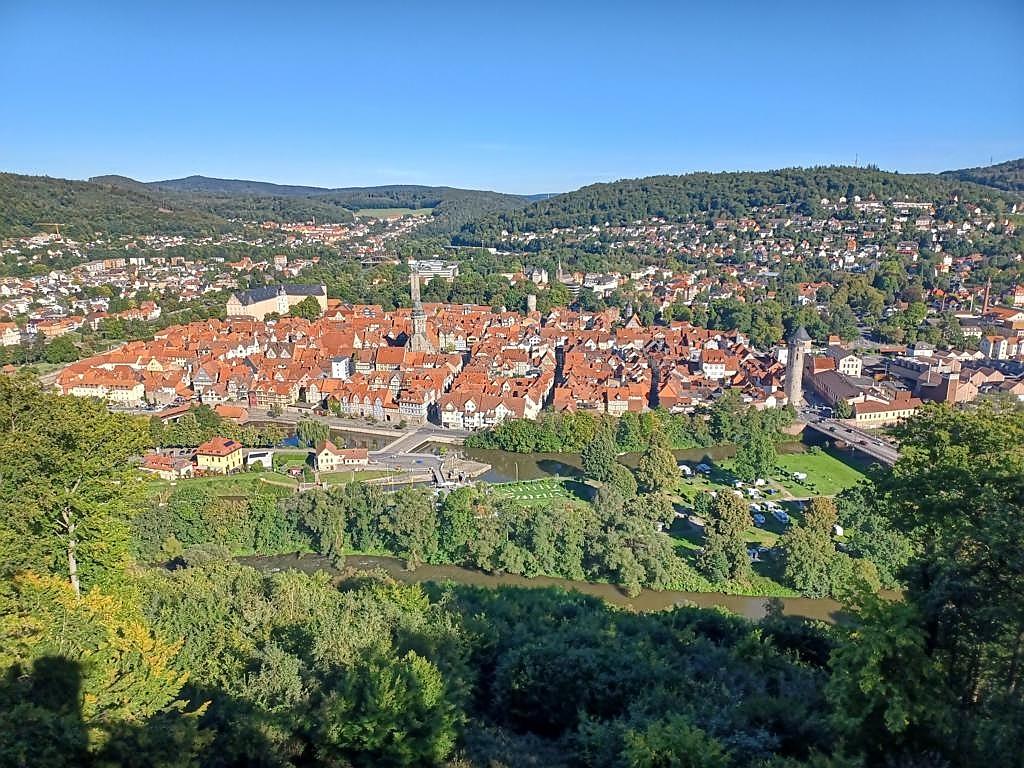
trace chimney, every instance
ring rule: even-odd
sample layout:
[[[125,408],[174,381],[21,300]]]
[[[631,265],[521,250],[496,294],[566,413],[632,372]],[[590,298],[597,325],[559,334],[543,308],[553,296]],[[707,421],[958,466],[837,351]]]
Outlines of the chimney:
[[[982,312],[983,316],[988,314],[989,309],[989,305],[991,284],[991,277],[989,277],[987,281],[984,296],[984,300]]]

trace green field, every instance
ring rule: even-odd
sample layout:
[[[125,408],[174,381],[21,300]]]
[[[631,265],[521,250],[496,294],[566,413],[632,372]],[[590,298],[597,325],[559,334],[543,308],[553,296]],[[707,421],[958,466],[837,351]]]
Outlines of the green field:
[[[345,471],[320,473],[319,477],[321,482],[329,484],[340,484],[358,481],[364,481],[386,476],[388,472],[381,470],[365,470],[359,471],[351,470]]]
[[[823,451],[819,453],[808,453],[778,454],[775,469],[769,477],[764,478],[768,483],[764,488],[776,490],[774,494],[764,494],[770,499],[780,501],[790,497],[803,498],[814,496],[833,496],[846,489],[854,486],[866,477],[861,470],[832,454]],[[732,474],[734,464],[732,460],[724,460],[713,464],[710,476],[697,475],[680,483],[677,492],[684,500],[689,501],[700,491],[724,487],[731,488],[736,477]],[[801,482],[792,477],[794,472],[806,473],[807,479]]]
[[[206,487],[219,496],[251,495],[258,491],[279,496],[286,496],[294,493],[297,483],[295,479],[275,473],[267,472],[248,472],[227,476],[213,476],[190,478],[174,481],[147,479],[147,487],[151,495],[155,496],[169,491],[174,487],[184,485]]]
[[[405,215],[424,216],[428,216],[432,214],[432,208],[365,208],[355,211],[356,216],[362,218],[399,218]]]
[[[775,478],[782,487],[794,496],[835,495],[844,490],[854,486],[865,478],[864,473],[855,467],[826,452],[817,453],[791,454],[779,455],[776,464],[785,474],[777,474]],[[808,476],[805,481],[799,482],[793,479],[793,472],[805,472]]]
[[[541,479],[491,485],[492,492],[500,498],[512,499],[526,507],[554,505],[568,502],[577,503],[585,501],[589,494],[590,486],[570,478],[549,477]]]

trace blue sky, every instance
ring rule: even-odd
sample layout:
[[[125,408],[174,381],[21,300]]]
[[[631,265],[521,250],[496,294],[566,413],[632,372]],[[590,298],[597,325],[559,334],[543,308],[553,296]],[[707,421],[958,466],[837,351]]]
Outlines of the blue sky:
[[[199,174],[331,186],[401,183],[444,184],[524,193],[569,190],[595,181],[696,170],[764,169],[794,165],[871,163],[903,171],[937,171],[1024,156],[1024,1],[870,2],[572,2],[289,2],[48,2],[44,0],[0,0],[0,170],[77,178],[116,172],[144,180]]]

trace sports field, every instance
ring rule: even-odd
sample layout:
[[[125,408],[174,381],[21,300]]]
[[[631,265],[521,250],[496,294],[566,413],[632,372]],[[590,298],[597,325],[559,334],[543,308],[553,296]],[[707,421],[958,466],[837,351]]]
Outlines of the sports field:
[[[493,492],[500,497],[513,499],[525,506],[559,505],[568,502],[577,503],[585,501],[590,487],[576,480],[570,478],[549,477],[540,479],[492,485]]]

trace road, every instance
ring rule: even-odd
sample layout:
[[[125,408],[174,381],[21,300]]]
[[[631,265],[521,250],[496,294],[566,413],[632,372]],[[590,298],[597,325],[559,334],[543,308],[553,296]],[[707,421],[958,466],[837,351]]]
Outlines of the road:
[[[899,452],[897,446],[867,431],[851,426],[840,420],[822,417],[809,409],[800,409],[799,418],[806,423],[807,427],[829,437],[844,441],[852,448],[866,454],[871,457],[888,466],[892,466],[899,458]]]
[[[441,468],[442,458],[431,453],[414,453],[415,448],[431,440],[447,443],[461,444],[470,433],[466,430],[446,429],[431,423],[398,430],[377,424],[369,424],[364,420],[317,415],[307,410],[287,408],[279,415],[272,415],[267,410],[248,407],[249,421],[294,424],[301,419],[309,418],[327,425],[333,429],[373,435],[391,439],[381,449],[369,451],[369,459],[376,467],[394,470],[432,472]],[[121,408],[120,413],[135,413],[145,415],[159,415],[160,411],[140,409],[125,410]]]
[[[430,440],[438,440],[442,442],[460,443],[471,433],[467,430],[446,429],[431,423],[415,426],[410,426],[402,430],[357,419],[316,415],[308,411],[286,408],[281,416],[273,416],[266,410],[248,407],[249,421],[274,421],[290,423],[296,423],[302,418],[309,418],[326,424],[334,429],[395,438],[385,446],[385,451],[399,444],[406,449],[410,449]]]

